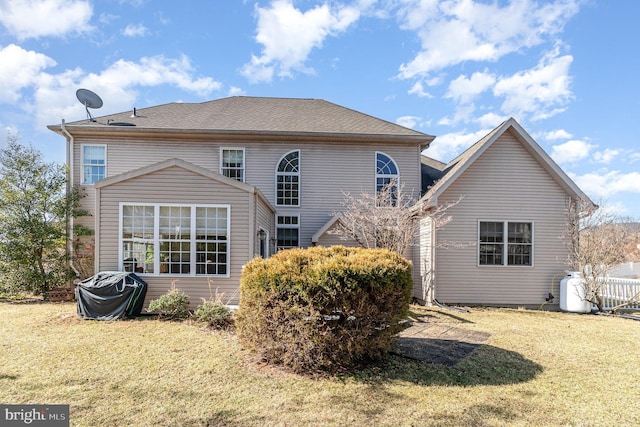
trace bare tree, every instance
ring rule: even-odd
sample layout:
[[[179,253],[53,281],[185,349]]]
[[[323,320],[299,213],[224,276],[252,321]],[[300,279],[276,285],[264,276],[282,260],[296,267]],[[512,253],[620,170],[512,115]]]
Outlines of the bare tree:
[[[567,210],[565,233],[563,238],[568,249],[568,264],[573,270],[582,273],[584,292],[584,300],[593,303],[601,312],[603,309],[602,289],[607,285],[607,274],[611,267],[626,260],[628,242],[631,235],[629,228],[621,225],[621,219],[605,207],[594,205],[590,200],[580,199],[571,201]]]
[[[410,246],[414,245],[420,220],[429,216],[433,221],[436,229],[443,226],[451,221],[452,217],[446,213],[447,209],[459,203],[462,197],[455,201],[434,207],[423,201],[419,202],[412,194],[406,194],[402,185],[398,186],[396,182],[392,181],[381,189],[376,195],[364,192],[357,196],[345,192],[342,204],[343,210],[333,215],[339,215],[340,219],[330,233],[339,235],[342,239],[355,241],[363,248],[385,248],[403,254]]]

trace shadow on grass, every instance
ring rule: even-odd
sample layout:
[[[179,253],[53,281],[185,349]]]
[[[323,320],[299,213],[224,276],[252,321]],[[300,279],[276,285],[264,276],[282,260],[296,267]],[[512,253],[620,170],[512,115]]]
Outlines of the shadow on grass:
[[[428,346],[434,349],[447,349],[449,353],[442,352],[439,356],[434,350],[435,359],[429,360],[415,360],[395,354],[391,354],[377,365],[367,369],[352,373],[349,377],[361,381],[373,383],[381,383],[399,381],[405,381],[421,385],[454,386],[501,385],[522,383],[530,381],[543,371],[543,367],[515,352],[484,344],[477,344],[444,340],[418,338],[423,346]],[[458,352],[452,357],[451,351]]]
[[[419,309],[410,309],[407,317],[415,322],[423,323],[427,322],[432,321],[442,320],[444,318],[448,318],[449,320],[453,320],[460,323],[475,323],[471,321],[462,317],[456,315],[450,312],[442,310],[438,311],[428,310],[423,310]]]

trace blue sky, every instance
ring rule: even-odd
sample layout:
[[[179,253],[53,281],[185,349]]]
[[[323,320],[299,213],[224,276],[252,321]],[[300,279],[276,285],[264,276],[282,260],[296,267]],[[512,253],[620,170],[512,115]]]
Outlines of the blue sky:
[[[42,151],[48,160],[64,162],[64,139],[46,129],[46,125],[81,119],[87,115],[74,96],[77,88],[87,88],[101,95],[105,106],[93,112],[95,116],[172,102],[199,102],[235,95],[320,98],[437,136],[427,155],[447,162],[507,118],[513,115],[590,197],[629,217],[640,218],[640,88],[637,77],[640,66],[640,1],[558,0],[554,1],[394,0],[317,1],[271,0],[245,1],[73,0],[0,0],[0,127]]]

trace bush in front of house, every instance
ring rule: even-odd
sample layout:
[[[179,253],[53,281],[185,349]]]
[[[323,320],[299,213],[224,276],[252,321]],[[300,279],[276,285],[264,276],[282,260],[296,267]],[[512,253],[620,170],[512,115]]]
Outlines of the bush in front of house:
[[[411,298],[411,262],[393,252],[382,249],[365,249],[334,246],[282,251],[267,259],[256,258],[245,266],[242,273],[240,307],[235,320],[237,332],[242,341],[265,361],[286,366],[297,372],[338,372],[381,357],[389,350],[399,323],[407,314]]]
[[[214,328],[221,329],[228,327],[233,323],[233,314],[231,309],[223,304],[222,302],[213,300],[203,301],[203,303],[197,307],[194,313],[194,317],[198,320],[205,323],[209,326]]]
[[[190,314],[189,309],[190,300],[188,296],[180,289],[172,287],[167,293],[156,299],[150,301],[147,311],[150,312],[158,312],[160,318],[165,318],[169,320],[182,320],[188,318]]]

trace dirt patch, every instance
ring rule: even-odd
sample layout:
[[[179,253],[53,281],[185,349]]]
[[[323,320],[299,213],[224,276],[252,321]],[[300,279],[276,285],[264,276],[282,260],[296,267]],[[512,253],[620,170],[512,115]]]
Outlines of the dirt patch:
[[[392,349],[393,353],[406,357],[417,360],[449,366],[453,366],[471,354],[474,350],[485,342],[490,337],[490,333],[470,330],[440,323],[424,323],[420,322],[413,325],[398,334],[399,338],[395,343]]]

